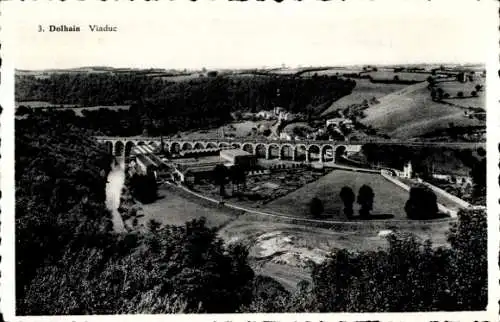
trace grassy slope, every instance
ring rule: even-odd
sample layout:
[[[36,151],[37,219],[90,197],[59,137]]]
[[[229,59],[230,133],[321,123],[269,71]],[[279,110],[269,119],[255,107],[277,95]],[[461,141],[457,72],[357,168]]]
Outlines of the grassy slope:
[[[408,138],[421,135],[439,128],[447,128],[452,121],[456,126],[466,126],[481,125],[480,121],[465,117],[463,109],[454,106],[433,102],[431,98],[425,82],[410,86],[399,92],[390,94],[380,99],[380,104],[375,105],[365,110],[367,117],[360,121],[367,125],[370,125],[387,133],[392,137],[399,138]]]
[[[291,193],[268,204],[267,207],[278,212],[293,215],[305,217],[309,217],[309,211],[308,204],[313,197],[317,197],[323,201],[326,215],[330,218],[345,220],[343,212],[343,204],[339,196],[339,192],[343,186],[350,186],[356,194],[360,187],[364,184],[370,185],[374,191],[375,195],[373,214],[390,214],[394,215],[396,219],[406,219],[403,207],[408,198],[408,193],[384,179],[380,175],[374,174],[336,170],[318,180],[307,185]],[[354,207],[356,214],[360,206],[356,204]]]
[[[363,102],[364,99],[369,100],[373,97],[380,98],[388,94],[402,89],[408,85],[394,84],[380,84],[372,83],[367,79],[356,79],[356,86],[350,95],[345,96],[338,100],[332,103],[332,105],[321,113],[323,117],[336,110],[345,108],[352,104],[359,104]]]

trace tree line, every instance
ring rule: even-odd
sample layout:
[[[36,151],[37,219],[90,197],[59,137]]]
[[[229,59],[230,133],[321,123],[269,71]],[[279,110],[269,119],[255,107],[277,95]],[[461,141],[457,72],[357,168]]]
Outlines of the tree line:
[[[371,218],[371,212],[373,209],[375,194],[372,188],[365,184],[360,187],[357,197],[351,187],[345,186],[340,189],[339,196],[344,205],[343,212],[347,219],[357,219],[366,220]],[[424,185],[418,185],[410,188],[409,194],[409,198],[405,204],[404,209],[409,219],[433,219],[438,217],[438,211],[437,196],[431,189]],[[309,209],[310,213],[313,218],[322,218],[325,209],[322,200],[317,197],[313,197],[309,203]],[[355,201],[360,205],[359,216],[354,216],[354,205]]]
[[[132,73],[123,74],[100,73],[102,74],[53,74],[46,78],[37,78],[33,76],[16,76],[16,100],[21,102],[30,100],[45,101],[54,104],[56,108],[61,104],[75,104],[81,106],[96,106],[105,105],[111,108],[83,112],[85,118],[79,121],[80,126],[102,132],[108,135],[170,134],[195,128],[216,127],[231,121],[231,112],[269,110],[277,106],[282,106],[292,112],[305,112],[307,106],[316,106],[331,102],[351,93],[356,84],[354,81],[327,76],[320,76],[308,78],[301,78],[284,75],[280,76],[232,77],[226,76],[204,77],[182,82],[173,82]],[[112,105],[130,105],[130,110],[113,110]]]

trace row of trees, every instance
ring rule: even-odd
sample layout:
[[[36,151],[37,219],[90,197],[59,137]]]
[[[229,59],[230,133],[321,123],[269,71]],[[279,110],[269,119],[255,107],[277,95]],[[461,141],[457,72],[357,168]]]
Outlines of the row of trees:
[[[437,198],[435,194],[431,189],[424,185],[420,185],[411,188],[409,194],[409,198],[405,205],[404,209],[409,219],[432,219],[437,217],[438,213]],[[343,213],[349,219],[353,219],[354,212],[353,207],[355,200],[360,205],[359,216],[360,219],[370,219],[370,213],[373,208],[374,199],[375,195],[372,188],[366,184],[360,187],[357,198],[355,194],[351,188],[346,186],[342,187],[339,195],[344,205]],[[322,201],[318,197],[313,197],[309,204],[310,213],[313,218],[318,218],[324,213],[324,206]]]
[[[359,214],[361,219],[365,219],[369,218],[370,212],[373,208],[373,203],[375,195],[372,188],[368,185],[364,185],[360,187],[358,194],[357,202],[360,206]],[[344,204],[344,213],[348,219],[352,219],[354,214],[353,206],[355,201],[356,201],[356,197],[353,191],[350,187],[344,186],[340,192],[340,197]],[[311,215],[315,218],[319,218],[324,211],[324,207],[322,202],[318,197],[314,197],[309,204],[310,211]]]

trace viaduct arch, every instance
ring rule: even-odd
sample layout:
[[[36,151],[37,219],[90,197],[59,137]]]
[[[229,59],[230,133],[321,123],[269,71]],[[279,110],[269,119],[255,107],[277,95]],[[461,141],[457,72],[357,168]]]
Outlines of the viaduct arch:
[[[361,144],[339,144],[329,141],[301,141],[293,142],[287,141],[283,142],[279,141],[264,142],[252,141],[231,141],[223,140],[219,141],[189,140],[163,140],[152,138],[146,140],[141,138],[109,137],[97,137],[97,140],[105,146],[107,151],[117,156],[130,156],[135,146],[148,145],[156,149],[160,148],[163,142],[163,149],[173,154],[177,154],[183,151],[219,148],[223,149],[232,148],[238,148],[257,156],[258,158],[273,159],[308,162],[334,162],[348,153],[361,151]]]

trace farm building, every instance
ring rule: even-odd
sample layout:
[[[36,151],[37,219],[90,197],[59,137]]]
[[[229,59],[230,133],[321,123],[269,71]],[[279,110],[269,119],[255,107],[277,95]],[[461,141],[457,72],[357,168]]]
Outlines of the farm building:
[[[214,167],[212,166],[203,165],[201,166],[183,167],[179,167],[175,169],[175,175],[178,179],[180,181],[188,184],[192,184],[202,179],[210,179],[212,176]]]
[[[292,140],[292,136],[289,134],[285,132],[281,132],[280,135],[280,139],[283,140],[291,141]]]
[[[136,162],[139,173],[140,172],[145,175],[149,175],[152,174],[156,176],[156,172],[158,169],[158,165],[145,155],[140,154],[136,156]]]
[[[344,119],[345,118],[332,118],[327,120],[326,121],[326,127],[333,126],[339,126]]]
[[[220,158],[225,161],[226,161],[231,165],[240,165],[246,168],[250,168],[256,166],[256,156],[253,155],[243,150],[239,149],[229,149],[227,150],[222,150],[220,153]]]
[[[257,118],[268,120],[273,119],[275,117],[272,112],[263,110],[261,111],[259,111],[256,115]]]

